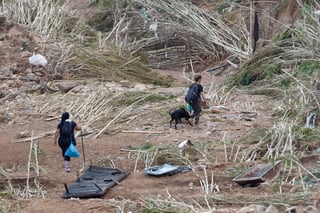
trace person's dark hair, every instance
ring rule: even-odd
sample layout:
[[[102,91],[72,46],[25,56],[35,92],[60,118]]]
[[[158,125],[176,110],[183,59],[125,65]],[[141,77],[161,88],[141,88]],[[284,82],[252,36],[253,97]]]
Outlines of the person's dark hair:
[[[202,78],[201,75],[198,74],[194,76],[194,81],[196,82],[200,80]]]
[[[70,118],[68,117],[70,117],[68,112],[64,112],[61,117],[61,124],[66,120]]]

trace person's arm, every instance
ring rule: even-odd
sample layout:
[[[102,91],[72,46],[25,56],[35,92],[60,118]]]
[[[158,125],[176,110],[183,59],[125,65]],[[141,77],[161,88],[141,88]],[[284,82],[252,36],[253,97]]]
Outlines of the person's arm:
[[[82,128],[78,123],[75,128],[75,130],[79,131],[83,129]]]
[[[74,121],[72,121],[72,127],[74,127],[74,130],[78,131],[82,130],[82,129],[81,125],[80,125]]]
[[[204,94],[204,92],[201,92],[200,95],[202,100],[206,107],[209,107],[208,103]]]
[[[57,127],[54,137],[54,143],[56,146],[58,139],[58,137],[60,133],[60,129],[58,128]]]

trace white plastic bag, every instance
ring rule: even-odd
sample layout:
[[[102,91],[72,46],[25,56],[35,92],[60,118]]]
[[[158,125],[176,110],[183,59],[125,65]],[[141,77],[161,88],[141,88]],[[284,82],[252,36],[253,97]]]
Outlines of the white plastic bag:
[[[156,21],[150,24],[149,29],[150,31],[154,32],[158,31],[157,30],[158,25],[157,27],[158,23],[157,25],[157,19]]]
[[[39,54],[35,54],[30,57],[29,58],[29,63],[36,66],[38,65],[38,66],[42,65],[40,66],[45,66],[47,63],[47,61],[45,57]]]

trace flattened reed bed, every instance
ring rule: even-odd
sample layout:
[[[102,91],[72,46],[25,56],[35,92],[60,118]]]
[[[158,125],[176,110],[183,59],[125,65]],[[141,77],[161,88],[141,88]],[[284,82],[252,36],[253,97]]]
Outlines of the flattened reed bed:
[[[170,81],[164,77],[153,71],[143,62],[140,57],[131,57],[121,56],[110,50],[100,51],[90,48],[86,48],[80,45],[70,44],[66,44],[64,48],[58,46],[50,48],[50,57],[57,62],[56,66],[61,66],[66,68],[66,71],[72,72],[77,78],[98,78],[107,81],[113,81],[118,82],[123,80],[127,80],[131,82],[138,82],[166,86],[164,87],[170,86]]]
[[[131,92],[129,91],[116,94],[109,91],[102,85],[94,91],[83,94],[75,94],[71,92],[64,94],[54,94],[47,96],[45,100],[41,97],[38,97],[34,109],[35,113],[44,114],[56,114],[59,112],[68,111],[72,113],[74,119],[81,121],[83,127],[91,130],[93,134],[97,137],[108,129],[112,128],[116,123],[118,129],[126,130],[129,122],[131,127],[134,123],[142,125],[147,120],[161,119],[160,120],[165,118],[164,114],[168,115],[169,107],[173,107],[171,105],[159,106],[155,106],[164,101],[170,101],[171,96],[163,96],[148,92]],[[141,104],[147,102],[149,107],[145,107],[142,109],[138,109]],[[137,113],[140,116],[136,116]]]

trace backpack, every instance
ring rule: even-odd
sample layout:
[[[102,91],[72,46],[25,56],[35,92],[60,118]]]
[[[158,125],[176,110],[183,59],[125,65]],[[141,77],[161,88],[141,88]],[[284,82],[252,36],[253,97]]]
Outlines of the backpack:
[[[190,104],[196,102],[198,98],[198,88],[197,84],[193,84],[195,85],[192,85],[191,89],[190,87],[189,89],[186,96],[185,97],[185,101]]]
[[[65,136],[67,136],[71,135],[73,130],[71,121],[64,121],[61,125],[61,134]]]

